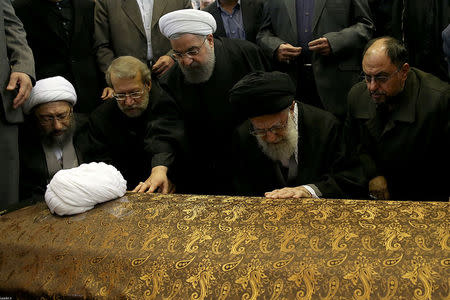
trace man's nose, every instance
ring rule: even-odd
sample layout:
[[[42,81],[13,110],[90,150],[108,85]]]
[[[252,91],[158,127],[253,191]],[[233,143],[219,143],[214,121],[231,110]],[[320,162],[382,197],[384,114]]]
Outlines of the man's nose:
[[[131,96],[127,94],[124,102],[126,106],[130,106],[134,104],[134,100]]]
[[[190,56],[186,55],[184,55],[181,60],[181,64],[185,66],[190,66],[193,60]]]
[[[271,131],[269,130],[267,131],[266,132],[265,137],[265,141],[268,143],[273,143],[277,141],[278,140],[278,136]]]
[[[53,126],[55,130],[62,130],[64,127],[65,126],[61,123],[63,122],[57,119],[55,119],[53,123]]]
[[[371,77],[369,80],[371,81],[366,81],[367,87],[369,91],[374,91],[378,89],[378,85],[377,81],[373,78]]]

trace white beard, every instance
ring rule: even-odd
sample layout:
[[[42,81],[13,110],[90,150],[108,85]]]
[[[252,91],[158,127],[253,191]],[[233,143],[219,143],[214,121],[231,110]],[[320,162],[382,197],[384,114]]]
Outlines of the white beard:
[[[214,49],[207,46],[208,52],[208,59],[204,65],[200,65],[194,62],[190,67],[186,67],[181,64],[179,64],[181,70],[184,75],[187,82],[194,84],[196,84],[208,81],[212,75],[215,65],[215,56]]]
[[[297,126],[289,113],[288,122],[284,138],[279,142],[274,144],[265,142],[261,137],[257,136],[256,137],[259,145],[264,154],[274,161],[279,161],[283,163],[283,165],[287,165],[290,158],[294,153],[298,143],[298,131]]]

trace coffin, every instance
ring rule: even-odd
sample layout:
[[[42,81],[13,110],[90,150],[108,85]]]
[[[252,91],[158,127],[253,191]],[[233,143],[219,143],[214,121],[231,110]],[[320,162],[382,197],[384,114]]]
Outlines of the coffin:
[[[122,198],[99,205],[89,212],[71,217],[53,216],[43,202],[0,216],[0,295],[12,295],[20,297],[39,297],[157,299],[449,299],[450,269],[450,230],[449,203],[305,199],[271,200],[263,198],[216,196],[141,194],[129,193]]]

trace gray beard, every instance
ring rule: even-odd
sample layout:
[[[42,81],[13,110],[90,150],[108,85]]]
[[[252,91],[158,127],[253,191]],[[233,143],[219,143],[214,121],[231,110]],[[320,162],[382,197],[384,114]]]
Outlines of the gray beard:
[[[283,140],[278,143],[274,144],[268,143],[264,141],[261,137],[256,137],[259,145],[264,154],[268,156],[271,160],[275,161],[279,161],[287,164],[290,158],[294,153],[298,143],[298,130],[296,125],[290,113],[286,130],[286,134]]]
[[[192,67],[186,67],[180,64],[180,68],[185,77],[186,81],[190,83],[195,84],[202,83],[208,81],[211,77],[214,70],[215,64],[215,54],[212,48],[208,51],[209,55],[207,62],[203,65],[197,65]]]
[[[41,142],[45,145],[51,147],[56,145],[62,148],[65,145],[72,139],[75,129],[75,120],[73,115],[69,125],[66,130],[62,135],[58,136],[54,136],[50,134],[46,134],[42,133],[41,136]]]

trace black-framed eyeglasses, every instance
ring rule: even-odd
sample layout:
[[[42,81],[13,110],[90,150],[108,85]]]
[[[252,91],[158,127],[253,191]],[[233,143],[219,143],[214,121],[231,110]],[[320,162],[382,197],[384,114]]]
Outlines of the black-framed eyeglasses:
[[[184,56],[191,58],[198,55],[199,54],[201,49],[205,43],[207,39],[206,37],[203,42],[200,46],[196,47],[197,46],[192,47],[191,49],[187,51],[182,53],[174,51],[174,52],[172,55],[173,58],[179,60],[183,59]]]
[[[49,125],[54,123],[54,121],[63,122],[67,121],[71,115],[73,111],[71,107],[68,111],[59,114],[53,115],[41,115],[37,116],[38,121],[43,125]]]
[[[113,95],[115,99],[119,102],[125,101],[127,98],[128,97],[129,97],[135,100],[141,98],[145,91],[145,88],[143,88],[139,91],[137,91],[129,93],[114,93]]]
[[[364,71],[361,75],[361,80],[365,81],[367,83],[371,83],[373,79],[377,84],[379,84],[386,83],[389,79],[401,70],[402,69],[398,69],[389,75],[373,75],[375,76],[365,74]]]
[[[262,137],[266,135],[269,131],[273,134],[277,135],[283,132],[284,130],[287,126],[287,120],[282,124],[278,124],[266,129],[258,129],[254,128],[250,129],[250,134],[254,135],[252,136]]]

